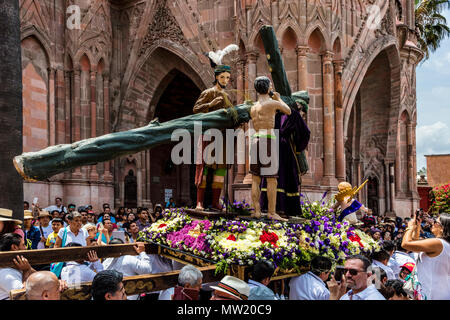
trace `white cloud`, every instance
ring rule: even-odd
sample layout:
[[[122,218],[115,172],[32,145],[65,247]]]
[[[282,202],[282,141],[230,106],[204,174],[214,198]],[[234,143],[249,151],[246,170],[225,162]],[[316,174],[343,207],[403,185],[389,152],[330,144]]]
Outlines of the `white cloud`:
[[[418,169],[426,166],[426,161],[424,155],[437,154],[450,154],[450,143],[449,124],[439,121],[429,125],[418,126],[416,132],[417,165]]]

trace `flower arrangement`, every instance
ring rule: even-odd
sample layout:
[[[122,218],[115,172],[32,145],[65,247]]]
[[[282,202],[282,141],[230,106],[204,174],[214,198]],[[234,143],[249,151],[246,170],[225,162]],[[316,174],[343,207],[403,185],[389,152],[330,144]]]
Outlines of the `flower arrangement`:
[[[317,216],[326,216],[331,218],[337,214],[338,217],[340,213],[335,213],[331,207],[334,202],[334,198],[331,197],[328,201],[325,200],[328,192],[324,192],[324,193],[319,201],[310,201],[306,194],[300,193],[302,212],[302,216],[307,219],[315,218]]]
[[[184,226],[181,230],[169,233],[167,235],[166,239],[167,243],[170,247],[186,251],[188,251],[201,256],[207,257],[211,251],[205,239],[206,237],[206,231],[210,229],[212,223],[208,220],[199,221],[197,220],[189,223]]]
[[[191,219],[182,209],[170,209],[165,211],[162,218],[140,233],[144,241],[151,241],[192,253],[204,258],[216,261],[218,270],[225,272],[229,265],[233,264],[250,266],[262,259],[270,260],[280,269],[285,271],[300,270],[301,266],[308,265],[314,256],[320,255],[329,257],[337,264],[342,264],[345,258],[350,255],[362,253],[367,254],[380,249],[379,244],[368,235],[344,222],[337,221],[334,213],[330,212],[325,205],[308,202],[308,210],[311,218],[306,223],[291,224],[276,222],[229,220],[224,218],[214,221],[204,220],[200,221]]]
[[[151,241],[163,244],[167,244],[166,239],[166,235],[171,232],[176,231],[180,229],[186,224],[190,223],[191,219],[184,211],[184,209],[179,208],[173,209],[166,209],[162,215],[163,217],[154,223],[149,227],[139,232],[138,240],[143,241]]]
[[[252,210],[253,212],[254,210],[255,209],[251,207],[250,204],[244,200],[242,201],[235,201],[231,204],[228,205],[228,210],[231,212],[236,213],[239,215],[250,215]]]
[[[450,182],[449,184],[445,184],[434,187],[430,192],[431,199],[431,203],[430,212],[437,213],[449,213],[450,211]]]
[[[289,225],[283,223],[245,222],[239,222],[241,224],[236,230],[234,222],[226,222],[220,219],[207,237],[212,251],[211,258],[219,263],[219,268],[226,270],[228,265],[232,264],[247,265],[252,265],[262,259],[271,260],[282,269],[294,268],[300,257],[301,250],[298,246],[298,239],[295,238],[295,233],[291,231]]]

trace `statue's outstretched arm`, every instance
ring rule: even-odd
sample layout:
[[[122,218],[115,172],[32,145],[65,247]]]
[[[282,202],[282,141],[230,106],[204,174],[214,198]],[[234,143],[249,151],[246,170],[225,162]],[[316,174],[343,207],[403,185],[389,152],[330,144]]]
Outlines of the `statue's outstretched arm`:
[[[43,180],[62,172],[78,167],[111,160],[117,157],[135,153],[152,148],[156,146],[171,142],[172,133],[177,129],[184,129],[193,134],[196,123],[201,123],[203,132],[211,128],[224,129],[233,128],[250,120],[249,105],[240,105],[233,108],[235,112],[231,113],[223,109],[207,113],[196,114],[162,123],[155,122],[143,127],[121,132],[117,132],[68,144],[63,144],[49,147],[37,152],[29,152],[15,157],[13,161],[16,168],[23,178],[30,181],[37,180]]]

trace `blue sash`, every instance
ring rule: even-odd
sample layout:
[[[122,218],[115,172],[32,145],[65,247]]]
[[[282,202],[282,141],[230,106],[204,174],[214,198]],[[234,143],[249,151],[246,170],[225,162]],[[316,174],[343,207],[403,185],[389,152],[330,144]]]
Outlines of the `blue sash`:
[[[359,210],[362,205],[360,202],[355,199],[350,206],[343,210],[338,218],[338,221],[341,221],[348,215]]]

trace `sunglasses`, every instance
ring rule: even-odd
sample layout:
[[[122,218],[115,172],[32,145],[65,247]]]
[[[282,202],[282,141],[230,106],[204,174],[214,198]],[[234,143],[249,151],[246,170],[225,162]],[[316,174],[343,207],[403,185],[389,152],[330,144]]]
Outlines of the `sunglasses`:
[[[365,272],[366,271],[361,271],[356,269],[348,268],[343,268],[342,270],[344,275],[348,273],[349,271],[350,275],[355,276],[359,273],[361,272]]]

